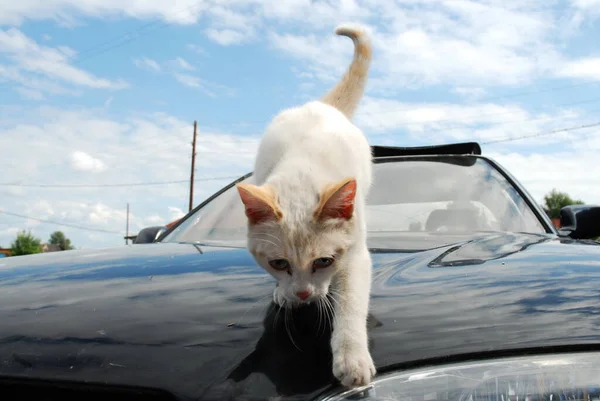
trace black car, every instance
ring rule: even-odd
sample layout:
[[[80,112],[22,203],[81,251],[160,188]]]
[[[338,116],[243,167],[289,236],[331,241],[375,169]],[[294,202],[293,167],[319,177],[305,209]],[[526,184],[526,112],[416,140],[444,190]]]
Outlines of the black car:
[[[246,219],[234,183],[253,181],[250,173],[219,191],[166,231],[145,232],[153,243],[103,249],[79,250],[7,258],[0,260],[0,398],[10,400],[389,400],[523,401],[596,400],[600,395],[600,243],[590,239],[600,235],[600,207],[588,206],[564,207],[560,233],[530,195],[507,171],[484,155],[476,143],[418,148],[373,147],[375,178],[368,205],[369,239],[374,265],[371,307],[369,318],[370,348],[379,372],[370,386],[353,390],[340,387],[331,373],[330,320],[311,305],[292,310],[280,309],[272,303],[274,280],[255,263],[245,248]]]

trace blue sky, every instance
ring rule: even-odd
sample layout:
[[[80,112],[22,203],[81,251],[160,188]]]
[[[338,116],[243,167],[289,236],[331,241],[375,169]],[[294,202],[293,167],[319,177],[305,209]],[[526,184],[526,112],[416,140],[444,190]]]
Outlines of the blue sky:
[[[21,184],[94,185],[188,180],[193,120],[199,123],[196,204],[228,182],[229,178],[250,171],[260,134],[271,117],[283,108],[317,98],[335,83],[347,66],[352,54],[352,42],[335,36],[332,30],[341,22],[360,22],[371,31],[375,52],[367,93],[355,120],[374,144],[416,145],[476,140],[483,144],[483,150],[508,168],[540,200],[553,186],[589,203],[600,203],[600,169],[597,162],[600,146],[597,127],[547,134],[552,131],[600,122],[600,27],[600,0],[544,1],[451,0],[355,1],[181,0],[172,4],[158,0],[136,1],[65,0],[19,1],[0,0],[0,145],[2,165],[0,184],[0,210],[90,228],[86,231],[0,213],[0,246],[8,246],[18,230],[27,228],[44,240],[56,229],[62,229],[78,247],[97,247],[123,244],[126,202],[131,204],[131,230],[172,221],[187,210],[187,183],[149,186],[68,188],[28,187]],[[500,139],[509,141],[485,144]]]

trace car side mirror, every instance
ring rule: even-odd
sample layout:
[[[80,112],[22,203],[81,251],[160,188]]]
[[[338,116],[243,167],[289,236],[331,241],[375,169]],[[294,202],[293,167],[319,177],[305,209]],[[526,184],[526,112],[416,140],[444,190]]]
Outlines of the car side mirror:
[[[560,211],[560,223],[561,227],[559,230],[560,236],[566,236],[575,239],[592,239],[600,236],[600,206],[588,205],[571,205],[563,207]]]
[[[153,243],[159,238],[161,234],[168,230],[163,226],[153,226],[151,227],[147,227],[139,231],[139,232],[133,242],[133,244],[140,244]]]

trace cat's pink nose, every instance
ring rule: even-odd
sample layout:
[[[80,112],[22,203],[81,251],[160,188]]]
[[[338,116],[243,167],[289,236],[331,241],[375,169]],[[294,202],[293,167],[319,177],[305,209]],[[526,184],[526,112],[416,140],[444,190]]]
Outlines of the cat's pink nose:
[[[311,291],[310,290],[306,290],[304,291],[300,291],[296,293],[296,297],[297,295],[301,300],[305,300],[311,295]]]

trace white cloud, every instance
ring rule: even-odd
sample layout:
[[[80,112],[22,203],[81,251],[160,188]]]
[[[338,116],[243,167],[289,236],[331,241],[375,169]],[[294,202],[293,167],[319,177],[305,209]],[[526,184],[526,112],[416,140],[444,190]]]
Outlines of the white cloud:
[[[371,90],[384,92],[444,83],[460,87],[477,86],[519,85],[550,74],[561,61],[559,50],[553,41],[563,14],[570,10],[597,9],[597,0],[576,0],[561,13],[554,5],[541,1],[481,1],[467,0],[392,2],[343,0],[338,2],[295,0],[277,2],[264,0],[251,0],[243,2],[236,0],[205,1],[183,0],[175,7],[156,0],[141,2],[132,0],[103,2],[95,0],[46,0],[43,7],[36,2],[25,0],[24,2],[5,4],[1,21],[17,24],[26,19],[49,19],[75,21],[82,16],[101,17],[131,17],[141,19],[160,18],[172,24],[189,24],[201,21],[208,38],[224,46],[262,40],[262,33],[277,29],[266,36],[274,47],[309,63],[305,69],[314,73],[319,80],[338,76],[347,63],[351,43],[341,44],[344,39],[334,38],[330,31],[341,21],[365,22],[377,35],[374,40],[377,62],[374,68],[379,74],[371,79]]]
[[[74,151],[71,156],[71,165],[74,169],[82,171],[94,172],[95,173],[102,172],[106,170],[106,165],[100,160],[92,156],[85,152],[79,151]]]
[[[208,53],[205,49],[198,45],[194,44],[187,44],[186,47],[190,50],[197,54],[205,56],[209,54]]]
[[[217,1],[205,0],[178,0],[175,5],[158,0],[139,1],[135,0],[110,0],[106,1],[90,0],[45,0],[42,4],[33,0],[23,0],[19,2],[6,1],[2,6],[3,12],[0,16],[0,24],[19,25],[26,20],[41,20],[50,19],[66,25],[76,25],[83,16],[98,18],[107,17],[127,17],[141,19],[153,19],[158,18],[168,23],[184,25],[193,24],[203,19],[216,27],[250,28],[258,24],[264,19],[304,25],[320,26],[335,21],[369,17],[372,11],[353,0],[344,0],[337,2],[326,1],[290,0],[275,2],[268,0],[221,0]]]
[[[127,213],[125,207],[121,210],[112,208],[108,206],[101,203],[96,203],[98,204],[88,205],[87,210],[88,218],[91,223],[98,224],[108,224],[120,222],[125,221]],[[135,214],[130,213],[130,220],[135,220],[136,218]]]
[[[51,203],[46,200],[38,200],[31,205],[29,209],[29,212],[36,214],[43,214],[47,216],[51,216],[55,214],[54,209]]]
[[[208,6],[207,2],[195,0],[179,0],[175,5],[157,0],[142,1],[130,0],[121,1],[111,0],[107,1],[87,0],[46,0],[42,2],[31,0],[23,0],[18,2],[10,1],[4,1],[2,5],[2,12],[0,16],[0,24],[13,25],[20,25],[27,19],[36,20],[51,19],[67,25],[75,25],[81,16],[104,17],[125,16],[142,19],[160,18],[170,23],[183,24],[191,24],[196,22],[198,17]]]
[[[159,64],[154,60],[146,57],[142,57],[142,58],[133,60],[135,66],[141,69],[148,70],[152,72],[160,72],[161,68]]]
[[[169,217],[170,222],[175,221],[181,218],[186,214],[182,209],[175,207],[168,207],[168,208],[170,215],[170,219]]]
[[[109,108],[111,104],[114,99],[114,97],[113,96],[109,96],[104,103],[104,108],[107,109]]]
[[[29,99],[36,100],[41,100],[45,99],[45,97],[41,91],[24,87],[18,87],[16,90],[24,97]]]
[[[171,64],[175,66],[177,68],[191,71],[196,69],[189,63],[186,60],[181,57],[178,57],[173,60],[171,60]]]
[[[474,141],[484,142],[508,138],[516,138],[592,122],[593,115],[588,115],[585,111],[574,108],[558,108],[554,110],[547,109],[539,112],[529,110],[518,104],[475,103],[466,105],[436,102],[408,103],[385,99],[375,98],[366,96],[356,116],[356,122],[368,135],[372,141],[389,144],[400,137],[404,146],[411,144],[424,144],[445,143],[459,141]],[[526,149],[531,146],[545,146],[564,139],[570,132],[546,137],[539,137],[515,142],[516,146]],[[507,142],[504,146],[512,147],[514,142]]]
[[[571,61],[566,63],[557,71],[557,75],[565,77],[593,80],[600,81],[600,57],[590,57]]]
[[[222,29],[210,28],[205,30],[206,35],[212,40],[217,43],[223,46],[227,46],[235,44],[241,44],[246,42],[252,39],[246,33],[238,31],[231,29]]]
[[[519,180],[538,202],[542,203],[544,195],[554,188],[566,192],[574,198],[580,199],[589,204],[600,204],[600,176],[595,168],[588,168],[597,164],[597,156],[600,146],[593,149],[573,151],[567,150],[550,154],[533,153],[526,155],[515,153],[496,153],[489,152],[488,155],[496,160]]]
[[[211,97],[215,97],[219,94],[223,94],[227,96],[235,96],[236,92],[233,88],[205,80],[193,75],[185,73],[173,73],[173,76],[176,80],[178,82],[185,86],[201,90],[206,95]]]
[[[0,242],[0,247],[10,247],[10,244],[21,230],[20,228],[12,227],[4,229],[0,229],[0,238],[2,238],[2,241],[7,241],[5,242]]]
[[[47,78],[36,78],[33,74],[29,74],[24,71],[20,71],[18,67],[13,66],[7,67],[0,66],[0,82],[5,81],[13,81],[18,84],[17,89],[21,94],[26,94],[30,95],[35,92],[39,93],[39,95],[32,95],[39,97],[45,93],[59,95],[67,95],[76,96],[81,94],[80,90],[66,88],[62,85],[58,84]]]
[[[60,86],[65,84],[97,89],[122,89],[128,85],[122,80],[111,80],[97,77],[72,65],[72,60],[75,54],[75,50],[62,46],[55,48],[40,45],[14,27],[4,30],[0,29],[0,52],[5,53],[12,63],[0,67],[0,78],[17,82],[31,91],[72,94],[72,90]],[[52,81],[59,81],[59,85]]]
[[[389,2],[373,4],[371,11],[380,18],[367,26],[374,32],[373,43],[375,48],[373,69],[374,73],[369,85],[372,90],[383,92],[441,84],[460,86],[481,86],[516,85],[529,82],[538,77],[549,73],[561,59],[552,42],[554,17],[542,2],[533,7],[525,3],[510,2],[506,3],[455,0],[440,2],[417,1],[410,4]],[[277,31],[270,34],[269,38],[274,47],[283,52],[309,63],[308,70],[314,72],[319,76],[326,77],[333,71],[336,77],[345,68],[351,53],[351,43],[344,39],[312,33],[293,33]]]
[[[176,81],[185,86],[200,90],[206,95],[212,97],[217,97],[218,95],[235,96],[236,92],[233,88],[210,81],[191,74],[190,71],[194,71],[195,67],[191,65],[188,61],[181,57],[177,57],[174,59],[163,62],[159,62],[155,60],[144,57],[139,59],[134,59],[134,64],[139,68],[156,73],[165,72],[172,76]]]
[[[589,9],[587,10],[593,9],[600,8],[600,0],[571,0],[571,1],[575,7],[582,9]]]
[[[452,90],[452,91],[457,94],[469,99],[476,99],[480,98],[484,95],[486,94],[486,90],[484,88],[476,87],[457,87]]]
[[[573,14],[571,18],[571,22],[575,27],[579,27],[583,21],[587,19],[590,20],[597,18],[600,14],[600,0],[570,0],[571,3],[574,10]]]
[[[450,125],[457,124],[464,126],[470,126],[485,123],[503,122],[507,120],[507,116],[511,118],[521,119],[530,118],[529,113],[519,105],[501,105],[490,103],[471,105],[464,105],[449,103],[405,103],[391,100],[366,97],[361,107],[359,120],[361,124],[375,130],[405,128],[412,131],[420,131],[433,128],[446,128]]]
[[[152,226],[163,225],[170,223],[166,221],[165,222],[165,218],[161,216],[157,215],[151,215],[144,219],[144,220],[148,226]]]
[[[6,112],[7,118],[0,126],[0,147],[14,150],[3,155],[3,176],[14,177],[10,182],[29,184],[76,184],[109,185],[104,187],[62,188],[0,187],[0,209],[38,218],[104,230],[117,233],[98,233],[41,223],[35,227],[35,235],[45,239],[53,230],[62,229],[78,247],[96,247],[122,244],[125,228],[126,204],[131,203],[130,232],[134,233],[144,227],[160,221],[168,223],[182,216],[188,205],[188,186],[191,146],[192,123],[161,113],[131,116],[120,120],[109,119],[102,110],[86,109],[71,110],[43,107]],[[196,170],[195,205],[234,179],[251,170],[259,138],[214,132],[199,125],[198,130]],[[14,236],[6,229],[27,227],[27,220],[3,215],[0,221],[0,244],[10,243]],[[164,182],[178,181],[169,185],[110,186],[121,183]],[[64,155],[74,156],[65,162]],[[90,170],[95,172],[90,181]],[[71,163],[80,169],[73,169]]]
[[[174,76],[177,81],[182,84],[188,87],[200,89],[207,95],[213,97],[216,95],[204,86],[201,79],[192,75],[188,74],[179,73],[175,73]]]

